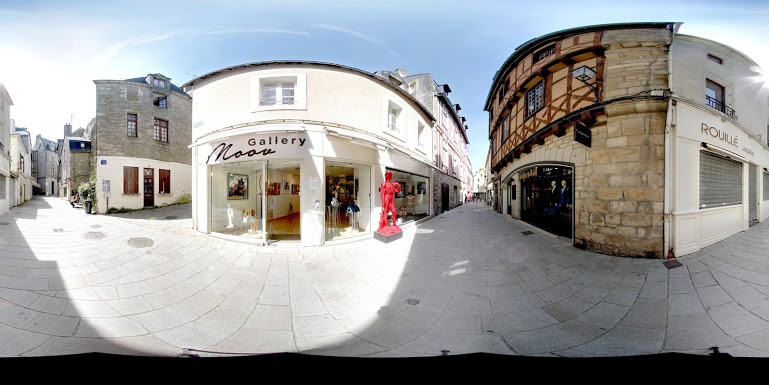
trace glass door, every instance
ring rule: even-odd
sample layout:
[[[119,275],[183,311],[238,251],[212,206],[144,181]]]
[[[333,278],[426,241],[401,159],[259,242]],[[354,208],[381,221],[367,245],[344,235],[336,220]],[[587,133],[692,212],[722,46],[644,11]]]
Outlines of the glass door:
[[[300,179],[301,160],[270,160],[265,162],[265,170],[266,180],[264,200],[262,204],[264,208],[265,228],[265,243],[277,241],[301,241],[301,192]]]

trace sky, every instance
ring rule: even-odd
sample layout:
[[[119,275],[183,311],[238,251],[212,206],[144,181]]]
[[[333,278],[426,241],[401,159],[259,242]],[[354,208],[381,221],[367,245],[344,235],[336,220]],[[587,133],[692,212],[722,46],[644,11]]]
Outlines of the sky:
[[[495,72],[518,46],[529,40],[559,30],[597,24],[636,22],[683,22],[679,32],[721,42],[747,55],[768,72],[769,66],[769,0],[755,1],[611,0],[571,1],[553,0],[545,2],[480,0],[474,1],[433,0],[356,1],[352,0],[208,1],[199,0],[133,1],[72,1],[0,0],[0,83],[4,84],[12,98],[11,117],[17,125],[51,140],[63,138],[63,125],[71,121],[74,129],[86,126],[95,115],[95,80],[136,78],[152,73],[162,73],[178,86],[198,76],[234,65],[273,60],[298,60],[328,62],[353,67],[368,72],[401,68],[412,74],[431,73],[438,84],[450,84],[450,100],[460,106],[468,128],[470,158],[474,172],[484,166],[488,149],[488,113],[482,110]]]

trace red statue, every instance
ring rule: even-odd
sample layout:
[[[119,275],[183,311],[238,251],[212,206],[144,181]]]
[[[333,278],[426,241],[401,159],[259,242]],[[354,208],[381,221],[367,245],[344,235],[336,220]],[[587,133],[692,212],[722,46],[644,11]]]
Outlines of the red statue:
[[[393,234],[401,231],[401,227],[397,226],[396,208],[394,204],[394,193],[401,192],[401,187],[398,182],[392,183],[392,172],[385,172],[385,182],[381,184],[380,188],[382,204],[383,208],[380,217],[378,232],[387,235]],[[392,212],[392,225],[388,225],[388,212]]]

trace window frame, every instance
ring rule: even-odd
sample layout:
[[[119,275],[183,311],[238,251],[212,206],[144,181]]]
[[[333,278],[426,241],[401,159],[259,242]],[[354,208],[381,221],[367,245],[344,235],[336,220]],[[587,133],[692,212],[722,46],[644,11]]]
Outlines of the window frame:
[[[285,73],[277,72],[274,73],[258,75],[251,78],[251,111],[278,110],[306,110],[307,104],[306,73]],[[276,85],[275,94],[276,103],[265,103],[264,98],[265,87],[273,85]],[[293,91],[293,99],[292,103],[283,103],[284,92],[290,89]],[[283,86],[288,83],[292,83],[292,87],[290,88]]]
[[[139,167],[123,166],[123,194],[139,194],[139,183],[138,185],[139,177]]]
[[[165,169],[159,169],[158,178],[158,194],[171,194],[170,184],[171,178],[171,170]],[[164,187],[164,182],[168,183]]]
[[[405,105],[386,95],[383,95],[383,122],[382,131],[388,135],[398,139],[402,142],[406,142],[406,134],[409,124],[407,120],[408,112]],[[393,119],[392,112],[395,109],[397,112]],[[395,128],[393,130],[393,122]]]
[[[545,83],[546,79],[542,79],[542,80],[533,86],[526,93],[526,103],[527,119],[534,115],[544,108],[545,104]],[[541,89],[541,95],[537,99],[537,91]],[[534,108],[532,108],[532,103],[534,103]]]
[[[138,114],[134,113],[127,113],[127,136],[130,137],[138,137]],[[132,131],[132,128],[133,128],[133,135],[131,135]],[[131,123],[133,123],[133,127],[132,126],[131,128]],[[130,118],[133,116],[133,120]]]
[[[169,143],[169,121],[164,119],[154,118],[154,139],[161,142]],[[157,124],[160,122],[165,123],[164,125],[162,124]]]

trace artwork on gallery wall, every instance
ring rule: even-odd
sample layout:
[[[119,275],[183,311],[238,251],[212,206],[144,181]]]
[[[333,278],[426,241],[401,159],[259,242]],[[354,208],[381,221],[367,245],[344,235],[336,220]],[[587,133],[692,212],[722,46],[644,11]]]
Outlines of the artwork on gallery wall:
[[[268,195],[280,195],[281,191],[281,183],[272,183],[268,188]]]
[[[399,183],[401,188],[400,191],[395,193],[394,197],[397,198],[404,198],[406,194],[406,183],[404,182],[396,182]]]
[[[292,184],[291,194],[299,194],[299,184]]]
[[[425,186],[425,182],[418,182],[417,185],[417,194],[424,194],[426,193]]]
[[[228,179],[228,199],[233,200],[243,200],[248,199],[248,175],[233,174],[229,174]]]

